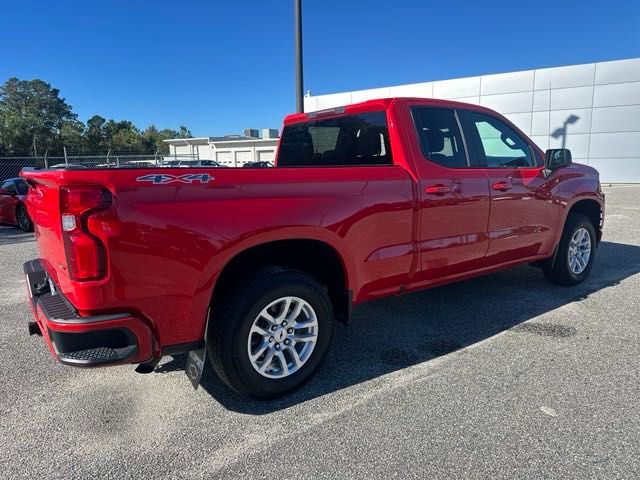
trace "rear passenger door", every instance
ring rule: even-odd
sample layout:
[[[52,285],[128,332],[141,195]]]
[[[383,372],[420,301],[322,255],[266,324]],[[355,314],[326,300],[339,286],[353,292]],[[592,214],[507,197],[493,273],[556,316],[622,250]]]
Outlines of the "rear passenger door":
[[[413,106],[411,110],[419,142],[419,151],[415,152],[414,161],[419,178],[420,217],[419,248],[421,259],[421,279],[426,282],[459,274],[479,268],[488,248],[487,226],[489,214],[490,200],[488,181],[485,170],[474,163],[474,159],[468,153],[467,145],[456,110],[427,106]]]
[[[549,191],[543,171],[543,160],[529,140],[497,116],[469,110],[460,113],[464,116],[467,134],[475,149],[475,155],[479,164],[485,167],[491,189],[491,212],[488,229],[489,238],[488,263],[501,263],[520,259],[547,252],[551,249],[553,240],[552,229],[556,222],[559,209],[550,200]]]

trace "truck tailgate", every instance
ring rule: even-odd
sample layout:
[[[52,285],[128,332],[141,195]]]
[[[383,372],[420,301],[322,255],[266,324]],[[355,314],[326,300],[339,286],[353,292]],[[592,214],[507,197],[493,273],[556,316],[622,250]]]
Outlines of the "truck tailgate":
[[[61,280],[60,276],[68,277],[66,270],[66,260],[61,228],[60,211],[60,193],[59,186],[54,176],[50,175],[40,177],[25,175],[31,187],[27,199],[27,207],[34,225],[34,230],[40,257],[47,272],[58,285]]]

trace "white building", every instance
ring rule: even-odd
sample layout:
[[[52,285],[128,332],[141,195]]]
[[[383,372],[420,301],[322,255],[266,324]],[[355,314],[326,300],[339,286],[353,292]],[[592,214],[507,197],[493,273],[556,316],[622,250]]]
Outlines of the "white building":
[[[179,158],[188,157],[203,160],[214,160],[223,165],[240,167],[247,162],[256,161],[267,161],[273,163],[278,143],[278,129],[262,129],[260,137],[257,130],[247,129],[243,135],[232,135],[221,137],[199,137],[180,139],[170,139],[163,141],[169,144],[170,155]]]
[[[505,115],[543,149],[560,147],[566,134],[566,147],[570,148],[575,161],[593,166],[599,170],[603,182],[629,182],[640,183],[640,58],[462,78],[309,97],[305,98],[305,112],[316,111],[371,99],[400,96],[451,99],[486,106]]]

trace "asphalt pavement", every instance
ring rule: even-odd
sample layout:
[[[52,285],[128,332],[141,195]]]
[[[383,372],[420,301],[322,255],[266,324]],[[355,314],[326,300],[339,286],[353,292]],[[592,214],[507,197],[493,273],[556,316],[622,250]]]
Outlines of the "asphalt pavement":
[[[28,337],[26,325],[29,316],[21,264],[38,256],[32,236],[0,226],[0,478],[234,478],[521,478],[629,479],[640,478],[640,186],[606,187],[607,213],[604,237],[590,279],[578,287],[565,288],[547,284],[538,268],[522,267],[432,290],[373,302],[357,308],[351,326],[339,326],[328,357],[314,378],[300,390],[278,401],[261,402],[242,400],[226,389],[208,368],[201,388],[194,392],[184,372],[184,356],[165,358],[154,374],[136,375],[133,365],[83,371],[55,363],[40,336]]]

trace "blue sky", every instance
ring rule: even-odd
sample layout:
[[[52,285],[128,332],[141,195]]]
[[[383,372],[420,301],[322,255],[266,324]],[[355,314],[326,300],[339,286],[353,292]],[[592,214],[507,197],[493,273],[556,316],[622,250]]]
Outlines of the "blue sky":
[[[196,136],[235,133],[246,127],[280,127],[283,115],[294,111],[292,0],[196,1],[137,0],[85,1],[19,0],[4,3],[0,39],[0,83],[13,75],[22,79],[41,78],[58,88],[83,121],[96,113],[108,118],[133,120],[141,129],[153,123],[161,128],[187,125]],[[305,88],[318,94],[482,74],[635,57],[640,56],[640,1],[599,2],[544,0],[534,2],[498,1],[467,2],[412,0],[304,0]]]

